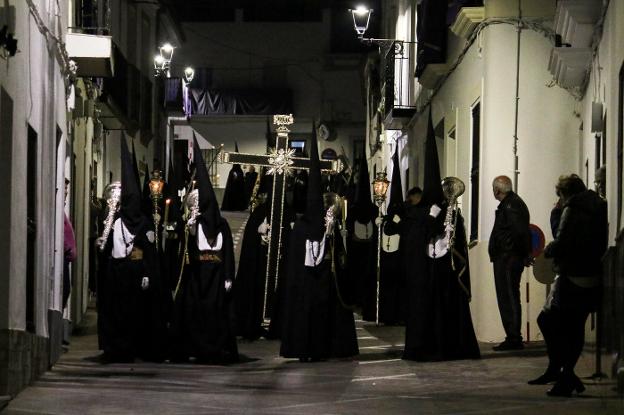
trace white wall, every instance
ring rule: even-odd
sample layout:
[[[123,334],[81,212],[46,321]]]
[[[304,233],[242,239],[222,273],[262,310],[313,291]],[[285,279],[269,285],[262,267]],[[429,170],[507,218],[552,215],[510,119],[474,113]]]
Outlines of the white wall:
[[[460,66],[446,81],[431,103],[434,127],[444,117],[445,135],[455,127],[456,140],[445,139],[444,158],[440,163],[444,170],[441,175],[456,175],[466,184],[466,192],[461,200],[466,226],[470,227],[470,217],[472,134],[471,108],[478,99],[481,103],[481,154],[478,244],[470,250],[471,273],[473,293],[471,308],[477,337],[482,341],[501,341],[504,337],[496,299],[492,267],[487,254],[487,245],[498,203],[491,194],[491,181],[498,175],[507,175],[513,179],[514,167],[513,143],[514,125],[516,57],[516,31],[512,25],[492,25],[483,30],[480,41],[472,45]],[[531,222],[537,224],[545,232],[547,239],[551,239],[549,220],[550,211],[555,200],[554,187],[558,175],[579,171],[579,154],[576,137],[580,121],[574,117],[575,102],[568,93],[558,88],[546,88],[551,78],[547,70],[551,44],[540,34],[526,30],[522,34],[521,52],[518,149],[520,175],[518,192],[527,204],[531,213]],[[545,286],[537,283],[530,272],[526,271],[521,285],[523,312],[523,335],[530,340],[540,339],[540,334],[535,319],[545,299]],[[415,183],[422,184],[424,144],[427,111],[412,126],[410,145]],[[449,33],[449,62],[453,61],[463,41]],[[529,304],[525,296],[528,283]]]
[[[57,176],[56,161],[56,131],[57,125],[67,136],[64,86],[57,60],[48,50],[43,37],[30,17],[25,1],[10,1],[2,3],[14,9],[16,18],[15,25],[11,28],[19,42],[19,53],[0,66],[0,84],[14,100],[12,172],[11,201],[11,220],[10,273],[2,278],[9,278],[9,310],[1,310],[0,328],[24,330],[26,311],[26,261],[35,261],[35,310],[36,330],[38,335],[47,336],[47,314],[50,303],[50,287],[57,284],[62,272],[57,251],[61,251],[58,222],[62,223],[62,210],[58,209],[63,188],[62,183],[63,178]],[[26,258],[26,209],[27,127],[29,123],[38,134],[37,189],[37,242],[35,258]],[[48,27],[59,36],[64,35],[57,32],[56,15],[60,14],[63,28],[67,27],[66,10],[56,11],[56,3],[40,0],[34,2]]]

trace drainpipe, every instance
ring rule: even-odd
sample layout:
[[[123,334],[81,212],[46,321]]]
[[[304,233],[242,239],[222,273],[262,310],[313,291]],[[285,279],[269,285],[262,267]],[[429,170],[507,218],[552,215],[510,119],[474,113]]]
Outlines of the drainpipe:
[[[520,69],[521,34],[522,30],[522,25],[521,21],[522,17],[522,8],[521,4],[522,0],[518,0],[518,14],[517,37],[517,48],[516,71],[516,81],[515,104],[514,140],[513,148],[514,160],[514,172],[513,187],[515,192],[518,192],[519,165],[518,148],[518,129],[519,107],[519,91]]]

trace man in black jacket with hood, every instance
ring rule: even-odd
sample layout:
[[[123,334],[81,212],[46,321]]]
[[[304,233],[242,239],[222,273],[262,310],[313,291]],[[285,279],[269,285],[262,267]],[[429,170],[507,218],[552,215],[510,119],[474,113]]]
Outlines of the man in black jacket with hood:
[[[500,203],[496,211],[495,222],[490,237],[488,249],[490,258],[493,263],[497,298],[502,321],[506,336],[505,341],[494,347],[494,351],[515,350],[523,349],[521,329],[520,281],[524,266],[530,262],[531,242],[529,227],[530,214],[525,202],[512,189],[512,183],[510,178],[506,176],[497,176],[492,183],[494,196]]]

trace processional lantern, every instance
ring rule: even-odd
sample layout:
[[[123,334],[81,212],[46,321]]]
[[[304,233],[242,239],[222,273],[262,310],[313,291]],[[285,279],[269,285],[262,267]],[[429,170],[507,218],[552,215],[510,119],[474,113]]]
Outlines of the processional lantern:
[[[164,182],[161,176],[161,172],[156,169],[152,173],[151,178],[149,182],[149,187],[150,195],[153,205],[153,216],[155,228],[155,241],[158,246],[158,238],[160,218],[159,207],[158,203],[163,198],[163,192]]]
[[[375,179],[372,184],[373,184],[373,196],[374,200],[378,207],[382,206],[386,199],[386,194],[390,183],[387,179],[387,175],[385,171],[377,172]]]
[[[386,171],[376,172],[375,180],[373,182],[373,198],[378,208],[378,218],[376,222],[378,227],[377,263],[376,284],[376,324],[379,325],[380,286],[380,267],[381,249],[382,219],[382,206],[386,199],[386,194],[390,183],[387,179]]]

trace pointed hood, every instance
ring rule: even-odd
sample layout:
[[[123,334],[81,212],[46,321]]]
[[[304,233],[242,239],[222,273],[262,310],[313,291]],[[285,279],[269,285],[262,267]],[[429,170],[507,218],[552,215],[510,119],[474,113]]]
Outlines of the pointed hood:
[[[400,214],[402,209],[403,203],[403,199],[401,177],[400,171],[399,156],[399,147],[397,142],[395,151],[392,159],[393,165],[393,169],[390,186],[390,193],[388,202],[387,207],[387,214],[389,215]]]
[[[359,162],[358,177],[358,181],[356,185],[355,193],[353,201],[353,213],[356,220],[361,223],[369,223],[375,215],[377,209],[372,201],[371,194],[371,180],[368,169],[368,163],[365,156],[362,156]],[[353,181],[353,174],[351,179]]]
[[[431,111],[430,109],[428,123],[428,128],[425,147],[425,162],[424,171],[423,197],[422,199],[425,205],[440,204],[445,200],[444,197],[441,184],[440,169],[436,141],[432,120]]]
[[[306,203],[306,208],[304,216],[307,223],[306,237],[310,240],[319,241],[323,238],[324,232],[324,214],[321,184],[321,173],[316,132],[316,128],[313,122],[313,134],[311,140],[309,173]]]
[[[132,234],[137,235],[138,232],[144,218],[141,209],[141,192],[138,184],[139,180],[135,173],[135,170],[131,155],[127,145],[125,137],[121,138],[121,178],[122,186],[120,215],[124,224]]]
[[[196,171],[195,177],[196,183],[196,187],[199,192],[199,210],[201,214],[199,221],[203,226],[203,230],[206,237],[210,240],[214,240],[217,235],[217,228],[221,218],[218,204],[202,154],[194,134],[193,137],[193,158]]]
[[[134,138],[131,139],[132,147],[132,157],[133,169],[139,188],[141,187],[140,180],[140,176],[138,166],[135,149],[134,142]]]

